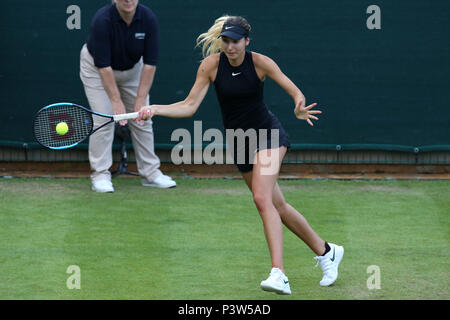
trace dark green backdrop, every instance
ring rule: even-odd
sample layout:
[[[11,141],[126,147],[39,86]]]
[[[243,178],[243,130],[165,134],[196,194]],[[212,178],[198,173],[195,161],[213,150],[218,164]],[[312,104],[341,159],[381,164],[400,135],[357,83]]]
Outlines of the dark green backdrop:
[[[142,4],[149,5],[159,18],[161,41],[161,57],[151,94],[153,103],[169,103],[184,99],[193,84],[200,58],[200,49],[194,49],[196,36],[208,29],[215,19],[225,13],[245,16],[252,26],[250,49],[271,56],[304,93],[309,103],[317,102],[324,113],[313,128],[293,116],[293,103],[289,96],[270,80],[265,83],[265,99],[270,109],[278,116],[290,135],[292,144],[332,145],[336,144],[426,146],[440,146],[444,148],[450,146],[450,18],[450,0],[379,1],[341,0],[294,1],[278,0],[225,1],[195,0],[141,0]],[[3,3],[0,18],[1,60],[0,67],[0,140],[2,144],[34,142],[31,127],[33,114],[43,106],[60,101],[68,101],[88,106],[79,76],[79,52],[88,35],[90,21],[96,10],[111,1],[75,0],[32,1],[16,0]],[[196,115],[191,119],[179,119],[155,118],[154,125],[157,144],[176,143],[170,141],[170,134],[174,129],[182,127],[193,129],[193,120],[203,120],[203,130],[221,127],[220,111],[212,85],[208,94]],[[368,30],[366,26],[367,6],[377,4],[381,9],[381,30]],[[67,7],[74,4],[81,8],[81,30],[70,30],[66,27]]]

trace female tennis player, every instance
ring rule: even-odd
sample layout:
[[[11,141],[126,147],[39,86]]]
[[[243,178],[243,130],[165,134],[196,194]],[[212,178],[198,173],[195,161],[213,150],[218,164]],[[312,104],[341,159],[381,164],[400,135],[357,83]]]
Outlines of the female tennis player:
[[[283,239],[282,222],[312,249],[323,271],[323,277],[320,286],[328,286],[336,281],[338,274],[338,267],[344,253],[343,247],[326,242],[315,233],[306,220],[298,211],[286,202],[277,181],[282,160],[290,145],[288,136],[279,121],[269,110],[263,100],[263,83],[268,76],[288,93],[294,101],[294,114],[299,119],[307,121],[309,125],[313,126],[312,120],[319,120],[315,115],[320,114],[320,110],[313,110],[317,103],[306,106],[304,96],[297,86],[284,74],[273,60],[264,55],[246,50],[250,42],[249,33],[251,28],[245,18],[234,16],[223,16],[218,18],[210,29],[197,38],[197,45],[202,47],[204,59],[199,66],[195,82],[186,100],[168,105],[152,105],[141,108],[138,119],[146,120],[154,116],[162,116],[176,118],[191,117],[198,109],[208,90],[210,83],[214,84],[221,109],[225,129],[254,129],[259,133],[261,128],[269,130],[262,144],[259,136],[253,159],[236,165],[253,195],[253,199],[262,219],[271,258],[272,268],[269,277],[261,283],[261,289],[282,294],[291,294],[290,286],[283,267]],[[278,140],[273,141],[273,132],[277,132]],[[250,143],[245,143],[245,152],[248,153]],[[267,171],[267,163],[276,170]],[[234,151],[235,163],[237,155]]]

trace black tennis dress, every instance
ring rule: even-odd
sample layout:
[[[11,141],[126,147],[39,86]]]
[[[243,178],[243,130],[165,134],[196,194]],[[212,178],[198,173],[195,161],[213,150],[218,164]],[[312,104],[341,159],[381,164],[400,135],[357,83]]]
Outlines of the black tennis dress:
[[[237,133],[236,129],[241,129],[246,133],[255,132],[257,137],[256,146],[249,137],[245,139],[245,144],[234,135],[234,145],[233,152],[234,163],[240,172],[250,172],[253,168],[253,162],[254,154],[258,151],[266,149],[277,148],[283,146],[290,147],[289,137],[279,121],[272,112],[270,112],[263,99],[263,93],[264,83],[259,79],[254,66],[251,52],[246,51],[243,63],[238,67],[231,66],[225,54],[221,52],[216,78],[214,82],[215,89],[220,106],[225,129],[233,129]],[[270,129],[278,129],[278,139],[276,139],[276,132]],[[230,146],[230,139],[227,139],[228,146]],[[245,154],[244,161],[242,155]]]

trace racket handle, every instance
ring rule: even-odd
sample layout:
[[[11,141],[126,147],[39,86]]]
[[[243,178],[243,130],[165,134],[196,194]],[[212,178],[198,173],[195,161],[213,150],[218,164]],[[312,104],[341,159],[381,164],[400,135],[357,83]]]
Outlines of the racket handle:
[[[123,120],[129,120],[137,118],[139,116],[139,112],[135,112],[133,113],[128,113],[116,115],[113,116],[113,118],[115,122]]]

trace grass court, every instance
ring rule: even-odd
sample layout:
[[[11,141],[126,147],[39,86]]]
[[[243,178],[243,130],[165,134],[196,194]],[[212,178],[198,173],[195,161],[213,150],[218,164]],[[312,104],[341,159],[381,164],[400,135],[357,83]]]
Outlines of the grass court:
[[[242,180],[177,178],[177,188],[164,190],[140,186],[140,179],[114,178],[115,194],[100,194],[90,191],[90,179],[13,178],[0,180],[0,299],[215,299],[246,299],[250,300],[287,299],[450,299],[449,245],[450,235],[450,183],[446,181],[394,181],[280,180],[279,184],[287,201],[303,214],[316,232],[327,241],[345,246],[345,255],[340,267],[339,278],[333,286],[324,288],[318,285],[323,273],[315,267],[314,253],[285,227],[284,263],[293,296],[282,296],[262,291],[258,284],[268,276],[271,266],[261,221],[249,191]],[[80,289],[68,289],[66,283],[71,274],[66,271],[71,264],[80,267]],[[367,282],[372,273],[368,272],[368,266],[378,266],[380,271],[380,289],[368,289]]]

